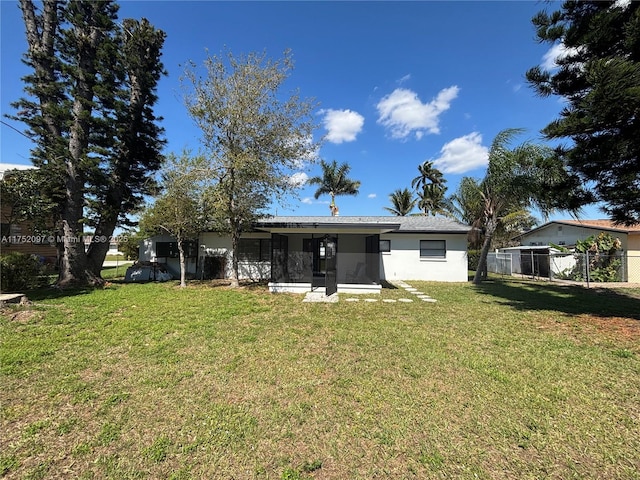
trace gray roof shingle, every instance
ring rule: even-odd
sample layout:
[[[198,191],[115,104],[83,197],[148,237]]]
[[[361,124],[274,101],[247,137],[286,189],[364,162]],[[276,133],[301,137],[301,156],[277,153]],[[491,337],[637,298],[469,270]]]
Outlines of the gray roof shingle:
[[[434,232],[443,233],[465,233],[471,230],[471,227],[445,217],[416,215],[414,216],[300,216],[276,216],[263,218],[257,222],[257,226],[274,226],[278,225],[285,226],[296,226],[301,227],[318,225],[327,226],[333,225],[342,227],[353,226],[391,226],[395,232],[404,233]]]

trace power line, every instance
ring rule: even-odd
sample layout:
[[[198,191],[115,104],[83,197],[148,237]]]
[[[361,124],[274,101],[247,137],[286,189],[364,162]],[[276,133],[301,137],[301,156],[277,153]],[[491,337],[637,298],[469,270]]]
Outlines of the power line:
[[[34,139],[30,136],[19,130],[13,126],[6,122],[2,120],[0,120],[0,123],[10,128],[18,133],[23,136],[29,139],[29,140],[33,140]]]

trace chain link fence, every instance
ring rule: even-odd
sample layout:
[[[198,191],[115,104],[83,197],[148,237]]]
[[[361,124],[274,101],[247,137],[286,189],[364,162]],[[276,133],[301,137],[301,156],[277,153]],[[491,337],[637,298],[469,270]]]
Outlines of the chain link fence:
[[[487,268],[489,272],[504,275],[519,275],[552,280],[566,280],[580,282],[619,282],[640,283],[640,256],[622,254],[616,255],[605,255],[591,252],[583,253],[536,253],[532,251],[524,251],[515,253],[488,253]]]

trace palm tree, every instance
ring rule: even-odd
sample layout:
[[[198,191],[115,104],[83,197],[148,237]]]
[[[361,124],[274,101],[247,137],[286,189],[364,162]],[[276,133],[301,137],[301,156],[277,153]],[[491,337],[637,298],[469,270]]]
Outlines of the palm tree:
[[[446,181],[443,177],[443,174],[437,169],[433,167],[433,161],[426,161],[418,166],[418,169],[420,174],[412,180],[411,187],[417,190],[426,185],[430,184],[434,184],[442,187]]]
[[[469,233],[468,240],[471,248],[476,249],[480,248],[482,241],[482,226],[484,206],[481,194],[480,181],[471,177],[463,177],[461,180],[455,193],[446,199],[447,205],[447,215],[462,224],[470,225],[472,228]]]
[[[447,182],[440,171],[433,167],[433,162],[426,161],[418,166],[419,175],[412,180],[411,184],[412,188],[415,188],[419,198],[418,204],[418,208],[426,214],[444,214],[446,211],[446,204],[445,197],[446,187],[443,185]]]
[[[441,185],[432,183],[423,185],[422,191],[418,193],[419,200],[418,201],[418,206],[420,210],[422,210],[425,215],[447,214],[447,204],[445,194],[447,188]]]
[[[406,216],[413,210],[418,200],[414,198],[412,192],[407,188],[402,189],[398,189],[388,196],[393,207],[384,207],[384,209],[397,216]]]
[[[331,195],[331,202],[330,207],[332,216],[337,215],[338,209],[335,203],[335,197],[341,195],[358,195],[361,182],[350,179],[347,176],[350,170],[350,166],[346,162],[338,165],[336,159],[329,163],[321,159],[322,176],[311,177],[308,181],[309,184],[319,186],[314,195],[314,199],[318,199],[320,195],[327,194]]]
[[[484,179],[476,184],[482,207],[480,223],[484,232],[484,239],[478,266],[473,282],[478,285],[485,277],[487,255],[497,230],[515,211],[534,207],[542,212],[545,217],[554,210],[567,210],[576,215],[579,210],[575,208],[567,208],[572,197],[580,194],[580,189],[572,185],[562,162],[550,147],[526,142],[512,149],[507,148],[509,143],[523,129],[506,129],[497,134],[489,151],[489,164]]]

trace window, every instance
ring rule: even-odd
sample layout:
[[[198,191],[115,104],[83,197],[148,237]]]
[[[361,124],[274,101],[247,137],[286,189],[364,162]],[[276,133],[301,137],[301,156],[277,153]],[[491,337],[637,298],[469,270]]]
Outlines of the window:
[[[161,258],[179,258],[178,242],[156,242],[156,257]],[[197,246],[196,242],[184,242],[184,249],[186,258],[193,258],[197,256]]]
[[[379,240],[379,252],[389,252],[391,251],[391,247],[390,240]]]
[[[11,225],[8,223],[1,223],[1,225],[0,236],[4,238],[5,237],[7,237],[11,235]]]
[[[446,258],[446,240],[420,240],[420,258]]]
[[[238,247],[238,258],[242,261],[250,261],[257,262],[255,261],[269,262],[270,260],[271,239],[267,238],[263,239],[253,238],[241,238]]]

